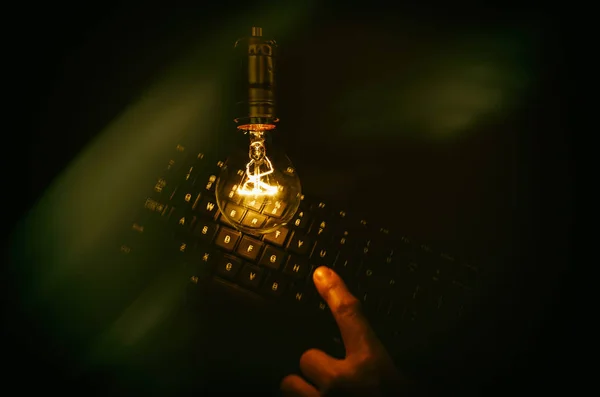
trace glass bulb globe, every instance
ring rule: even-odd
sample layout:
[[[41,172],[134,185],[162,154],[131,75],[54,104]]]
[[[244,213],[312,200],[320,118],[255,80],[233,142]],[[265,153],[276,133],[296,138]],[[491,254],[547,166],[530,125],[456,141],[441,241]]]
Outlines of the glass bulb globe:
[[[259,235],[269,233],[286,224],[291,220],[299,206],[302,197],[300,180],[294,167],[289,159],[280,149],[267,144],[263,132],[247,132],[249,139],[247,147],[234,150],[222,166],[216,185],[216,201],[222,216],[235,228],[248,234]]]

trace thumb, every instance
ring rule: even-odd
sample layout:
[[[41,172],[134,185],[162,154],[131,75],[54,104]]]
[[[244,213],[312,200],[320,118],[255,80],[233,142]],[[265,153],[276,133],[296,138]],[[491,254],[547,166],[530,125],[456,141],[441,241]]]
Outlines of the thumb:
[[[322,265],[314,271],[313,279],[318,292],[327,303],[339,328],[348,355],[368,348],[375,337],[373,331],[362,313],[360,303],[348,290],[342,279],[331,269]]]

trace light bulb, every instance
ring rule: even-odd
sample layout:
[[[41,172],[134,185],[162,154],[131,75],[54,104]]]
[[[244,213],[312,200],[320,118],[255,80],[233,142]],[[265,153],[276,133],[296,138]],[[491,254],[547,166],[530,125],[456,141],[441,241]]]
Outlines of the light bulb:
[[[296,171],[288,157],[274,146],[268,145],[263,133],[249,132],[249,145],[246,151],[240,149],[234,150],[222,166],[216,185],[216,200],[222,216],[235,228],[246,233],[257,235],[269,233],[286,224],[290,221],[298,208],[301,200],[301,183]]]
[[[262,28],[252,27],[252,37],[238,40],[235,47],[241,54],[241,82],[237,104],[239,117],[235,118],[238,134],[244,134],[240,147],[235,147],[223,165],[216,184],[216,198],[218,207],[225,220],[238,230],[250,234],[257,235],[269,233],[286,224],[291,220],[299,206],[302,197],[300,180],[294,167],[288,157],[277,146],[272,144],[272,135],[279,120],[275,116],[275,83],[274,60],[276,44],[271,40],[267,41],[262,38]]]

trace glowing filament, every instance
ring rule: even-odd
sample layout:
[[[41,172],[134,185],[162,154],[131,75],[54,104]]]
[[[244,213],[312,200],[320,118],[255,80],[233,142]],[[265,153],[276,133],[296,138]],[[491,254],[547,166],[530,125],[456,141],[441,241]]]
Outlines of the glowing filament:
[[[278,192],[278,186],[274,186],[269,183],[269,175],[273,173],[274,169],[270,160],[266,155],[266,151],[264,146],[264,142],[261,138],[250,143],[250,160],[246,166],[246,171],[241,186],[236,192],[241,195],[247,195],[262,196],[267,195],[272,196]]]

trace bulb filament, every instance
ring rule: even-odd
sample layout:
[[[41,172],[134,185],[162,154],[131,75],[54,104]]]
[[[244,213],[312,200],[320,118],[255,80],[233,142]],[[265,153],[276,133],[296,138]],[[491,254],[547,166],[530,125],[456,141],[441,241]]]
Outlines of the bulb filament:
[[[270,160],[266,155],[266,150],[262,133],[251,133],[252,136],[249,151],[249,161],[246,165],[246,170],[242,180],[241,186],[236,192],[241,195],[268,196],[275,195],[279,189],[277,185],[271,185],[269,176],[275,171]]]

